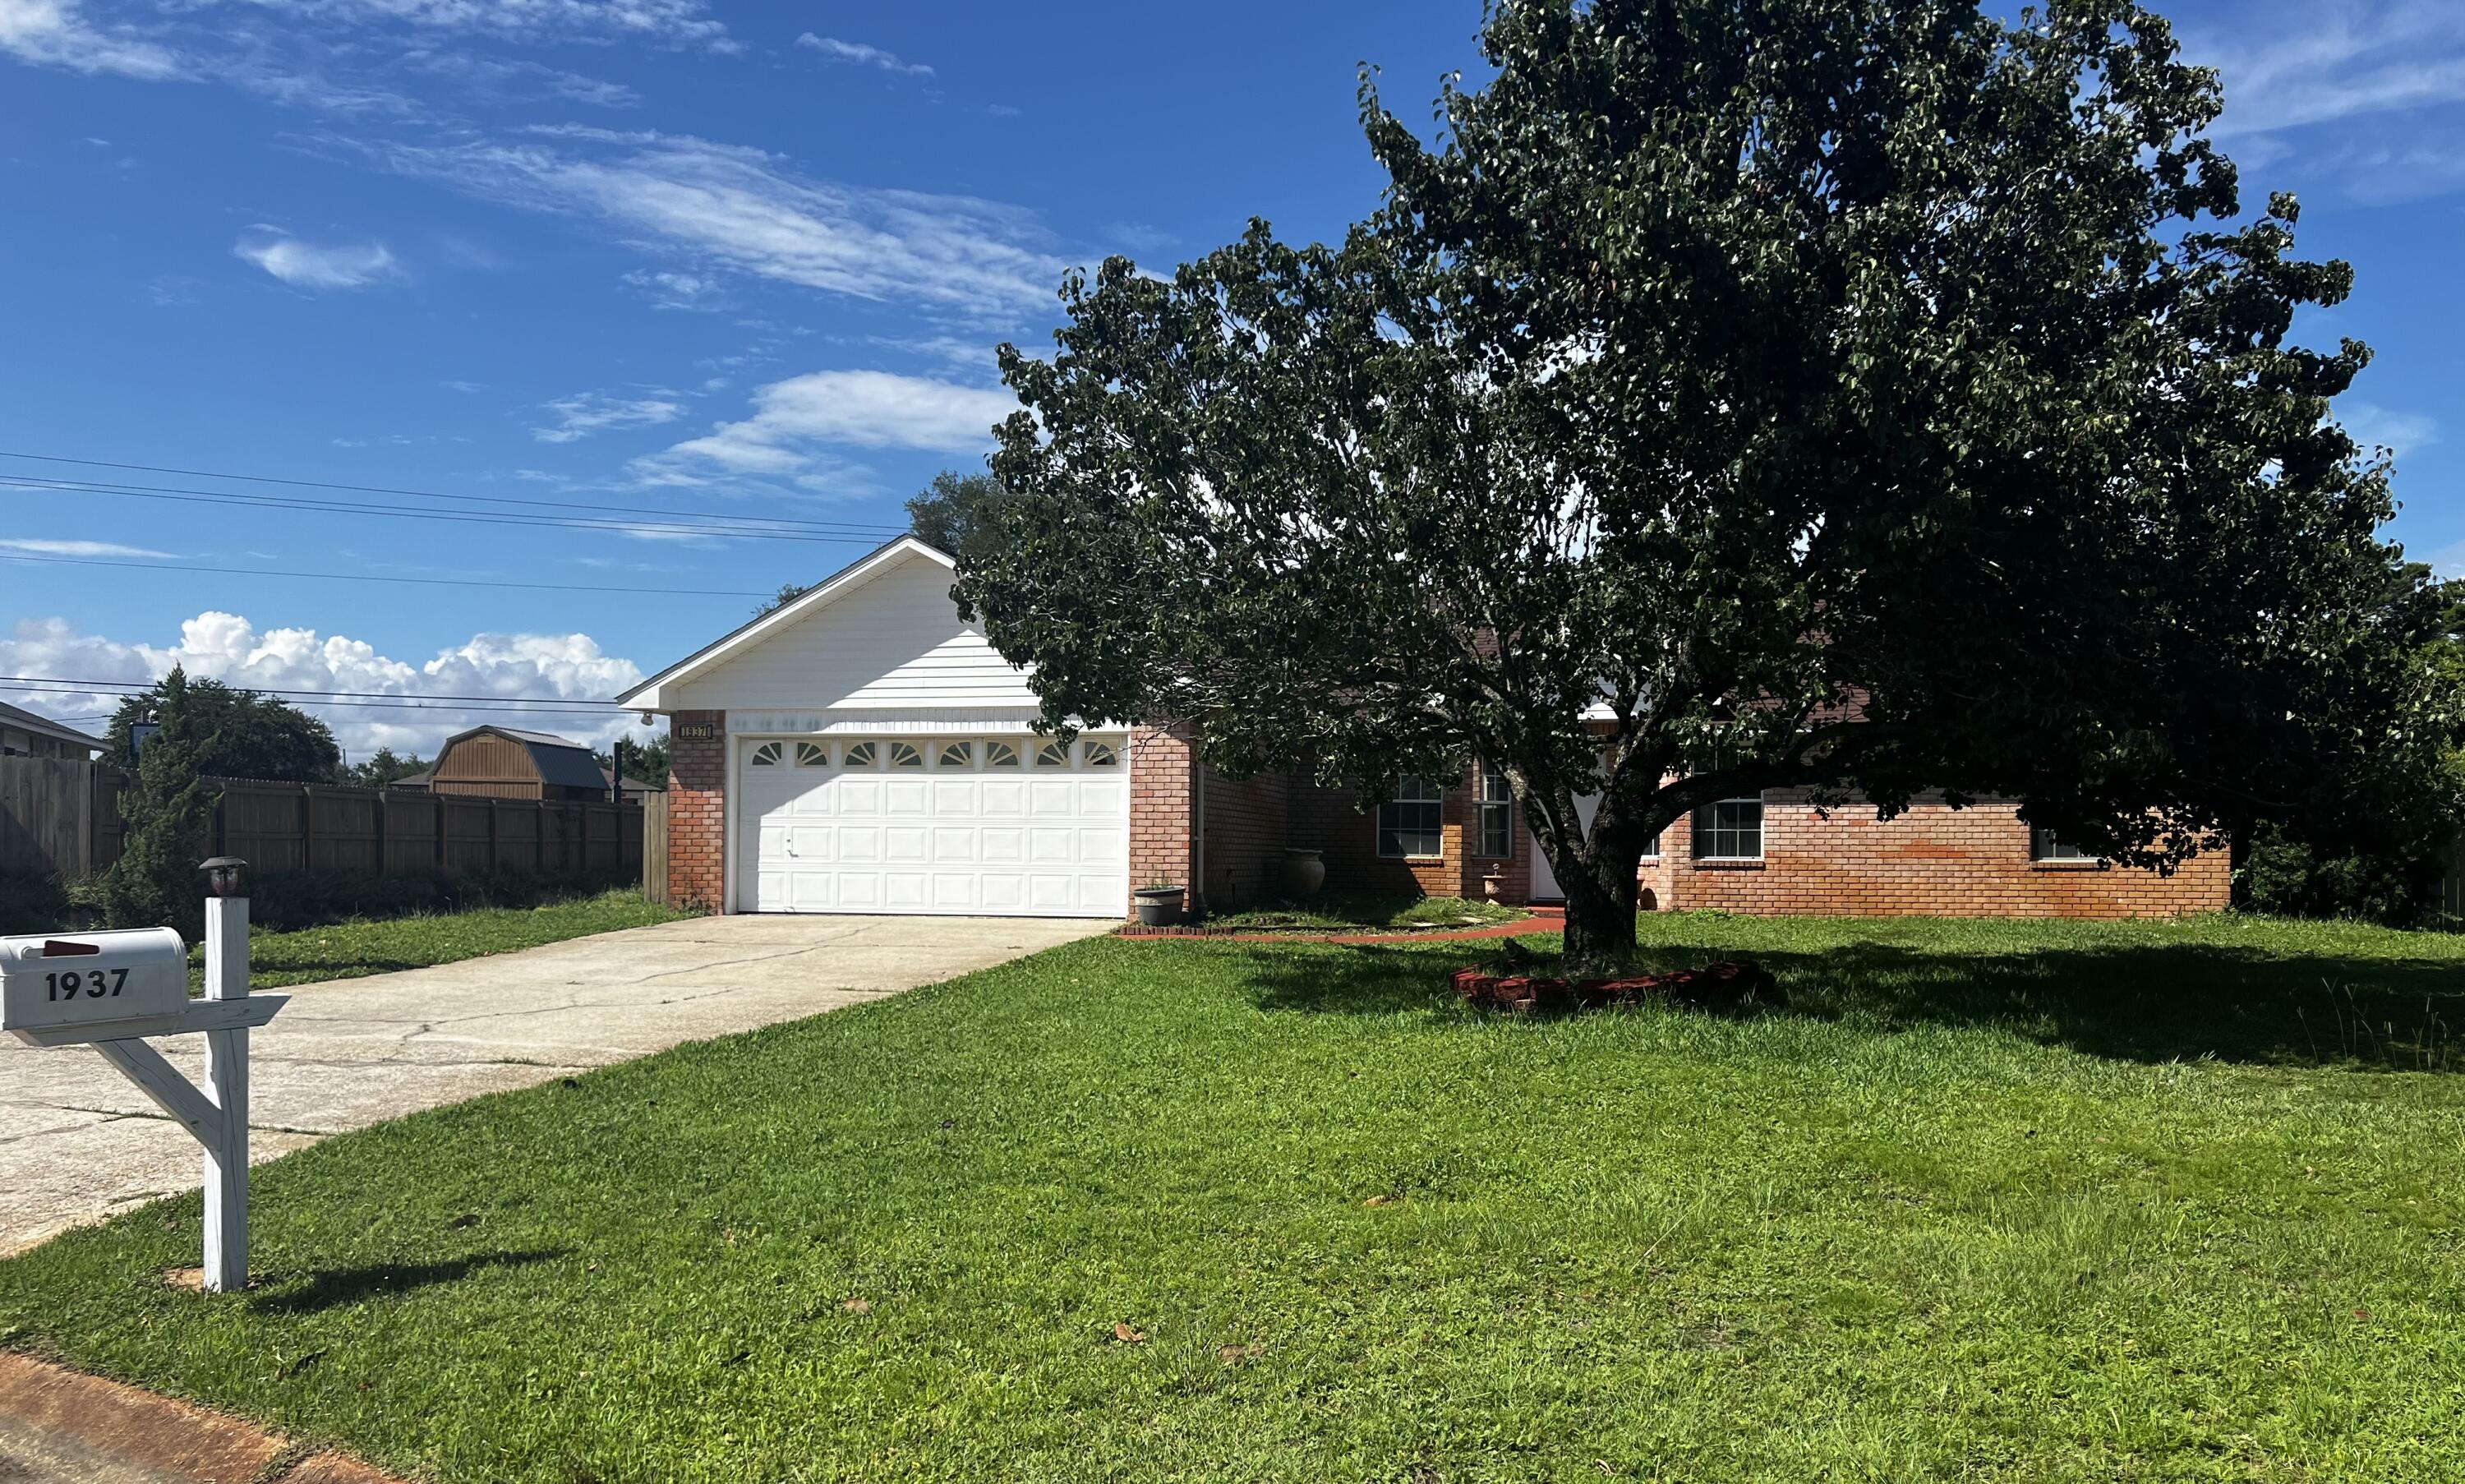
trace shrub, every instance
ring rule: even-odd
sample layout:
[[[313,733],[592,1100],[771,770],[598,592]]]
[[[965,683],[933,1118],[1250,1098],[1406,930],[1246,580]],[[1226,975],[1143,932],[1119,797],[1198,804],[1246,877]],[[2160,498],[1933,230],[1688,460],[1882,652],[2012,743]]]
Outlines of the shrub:
[[[208,850],[217,789],[201,776],[200,761],[205,743],[189,702],[185,674],[177,668],[160,684],[155,711],[160,729],[144,745],[139,760],[138,786],[122,797],[121,809],[126,831],[122,854],[101,879],[105,919],[115,928],[170,925],[192,942],[202,937],[204,882],[198,869]]]
[[[0,936],[26,935],[58,931],[76,925],[69,892],[58,875],[39,876],[0,878]]]
[[[460,875],[425,872],[374,875],[308,871],[251,873],[247,882],[252,924],[274,932],[354,919],[377,919],[493,908],[528,907],[600,894],[639,880],[633,873],[610,871],[541,874],[502,870],[495,872]]]
[[[2439,869],[2436,860],[2419,860],[2357,853],[2329,855],[2268,824],[2255,831],[2234,881],[2238,903],[2249,910],[2274,916],[2358,919],[2403,927],[2421,920]]]

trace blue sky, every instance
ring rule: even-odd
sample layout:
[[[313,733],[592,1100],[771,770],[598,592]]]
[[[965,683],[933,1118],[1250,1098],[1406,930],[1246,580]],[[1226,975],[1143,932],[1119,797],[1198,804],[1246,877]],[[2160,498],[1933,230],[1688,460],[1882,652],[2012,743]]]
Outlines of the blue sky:
[[[1391,98],[1417,110],[1446,68],[1472,63],[1478,0],[1252,0],[1243,6],[730,4],[722,0],[0,0],[0,452],[556,504],[448,502],[0,458],[0,476],[544,516],[606,514],[629,532],[389,518],[10,486],[1,489],[0,674],[143,680],[172,662],[246,684],[416,694],[605,698],[742,621],[755,593],[827,574],[901,521],[899,503],[940,469],[976,467],[1001,405],[990,347],[1044,343],[1060,273],[1119,251],[1162,266],[1227,240],[1255,213],[1297,238],[1340,233],[1381,183],[1354,126],[1354,64],[1380,63]],[[2301,193],[2304,253],[2353,260],[2360,291],[2303,333],[2365,339],[2380,357],[2343,410],[2357,433],[2399,450],[2400,536],[2415,553],[2465,571],[2465,502],[2451,493],[2465,445],[2456,349],[2465,316],[2455,245],[2465,205],[2465,5],[2403,3],[2206,4],[2169,7],[2194,55],[2227,72],[2226,136],[2254,204],[2275,188]],[[324,707],[347,747],[422,746],[490,713]],[[844,523],[843,542],[680,540],[653,510]],[[708,592],[699,595],[418,586],[71,564],[83,561]],[[108,710],[94,695],[0,695],[64,718]],[[615,722],[563,715],[542,724],[604,740]]]

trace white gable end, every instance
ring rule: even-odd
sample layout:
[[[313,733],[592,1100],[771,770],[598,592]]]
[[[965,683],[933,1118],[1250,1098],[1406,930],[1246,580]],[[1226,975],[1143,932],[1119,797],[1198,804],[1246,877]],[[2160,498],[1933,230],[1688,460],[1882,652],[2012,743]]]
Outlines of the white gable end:
[[[1035,707],[1036,701],[1021,671],[1004,661],[976,626],[961,622],[949,594],[953,574],[942,563],[916,556],[892,562],[818,609],[667,689],[666,703],[674,709],[981,710]]]

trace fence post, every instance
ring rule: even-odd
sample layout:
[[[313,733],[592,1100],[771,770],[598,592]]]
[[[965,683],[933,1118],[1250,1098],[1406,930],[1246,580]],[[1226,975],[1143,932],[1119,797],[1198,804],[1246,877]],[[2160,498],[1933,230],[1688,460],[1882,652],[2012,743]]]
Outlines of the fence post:
[[[299,809],[300,809],[300,869],[312,871],[316,869],[314,853],[315,827],[314,823],[315,804],[313,786],[302,784],[300,787]]]
[[[499,801],[491,796],[487,801],[487,867],[493,873],[499,869],[500,857]]]
[[[375,839],[374,850],[375,853],[374,874],[381,875],[389,874],[388,849],[388,789],[381,785],[376,790],[373,802],[373,819]]]

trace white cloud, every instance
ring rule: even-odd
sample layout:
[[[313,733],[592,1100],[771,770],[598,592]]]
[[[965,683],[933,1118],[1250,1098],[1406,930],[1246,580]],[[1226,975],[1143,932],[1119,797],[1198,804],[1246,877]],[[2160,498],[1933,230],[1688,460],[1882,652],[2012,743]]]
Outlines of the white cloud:
[[[2187,28],[2186,49],[2191,59],[2220,68],[2226,84],[2227,111],[2216,131],[2226,137],[2281,130],[2427,105],[2465,100],[2465,10],[2453,4],[2404,0],[2305,0],[2301,5],[2246,15],[2232,32],[2204,34]]]
[[[930,65],[907,63],[894,54],[867,44],[850,42],[807,32],[797,37],[796,46],[817,51],[832,59],[874,67],[893,73],[917,76],[933,76],[934,70]]]
[[[172,50],[120,28],[100,28],[84,19],[77,0],[0,0],[0,51],[25,62],[92,74],[108,73],[147,79],[165,79],[182,77],[187,70]]]
[[[721,285],[710,276],[677,272],[637,270],[624,275],[623,281],[648,295],[655,309],[717,311],[724,307]]]
[[[2336,415],[2349,435],[2366,449],[2387,446],[2396,456],[2440,441],[2438,421],[2429,415],[2393,410],[2370,403],[2348,401],[2336,410]]]
[[[115,557],[120,558],[174,559],[178,554],[111,543],[84,540],[0,539],[0,549],[44,555],[90,558]]]
[[[183,665],[190,676],[245,687],[364,691],[410,701],[436,696],[480,696],[589,702],[609,700],[642,678],[634,662],[606,654],[588,634],[478,634],[418,664],[389,657],[365,641],[300,629],[259,630],[243,616],[210,609],[184,623],[177,642],[161,646],[83,633],[61,617],[24,621],[0,642],[0,673],[145,684]],[[600,745],[633,729],[623,715],[585,705],[580,712],[523,717],[435,701],[433,710],[302,704],[332,726],[341,743],[356,757],[382,745],[428,753],[452,734],[486,722],[528,727]],[[116,707],[116,693],[33,696],[19,703],[53,716],[96,715]]]
[[[723,51],[735,50],[722,23],[711,18],[704,0],[250,0],[254,5],[294,19],[313,19],[347,25],[391,22],[442,32],[485,33],[520,40],[641,38],[673,43],[697,43]]]
[[[876,371],[827,371],[803,375],[760,388],[754,394],[755,414],[744,420],[720,424],[711,433],[675,445],[664,454],[637,462],[637,472],[663,483],[718,474],[757,477],[809,477],[832,466],[831,445],[975,454],[991,447],[993,425],[1020,408],[1012,394]]]
[[[682,404],[665,397],[616,398],[598,392],[588,392],[545,403],[544,409],[558,415],[555,426],[533,428],[533,436],[541,442],[570,443],[601,432],[655,426],[674,421],[684,412]]]
[[[694,138],[569,127],[534,130],[520,142],[469,141],[442,145],[369,145],[370,152],[400,172],[446,182],[477,196],[515,206],[593,218],[701,263],[867,299],[912,302],[1010,321],[1050,298],[1065,265],[1041,248],[1042,235],[1027,212],[974,198],[871,188],[805,179],[766,152]]]
[[[320,245],[286,236],[245,237],[233,246],[234,255],[259,267],[281,281],[304,289],[358,289],[384,282],[398,281],[404,277],[397,261],[386,247],[378,243]]]

